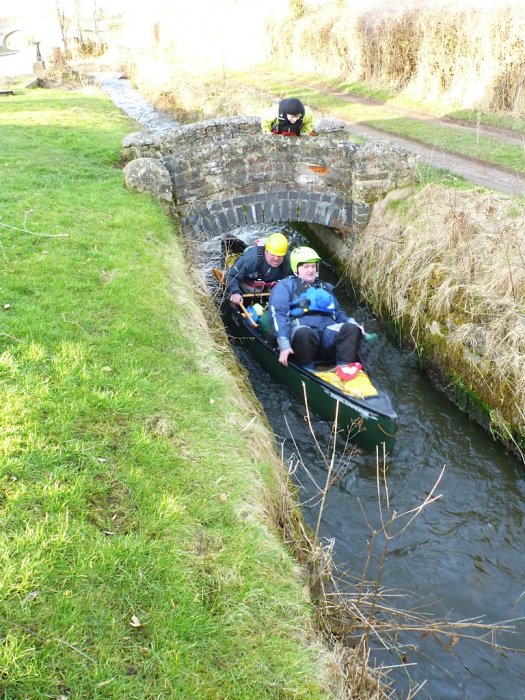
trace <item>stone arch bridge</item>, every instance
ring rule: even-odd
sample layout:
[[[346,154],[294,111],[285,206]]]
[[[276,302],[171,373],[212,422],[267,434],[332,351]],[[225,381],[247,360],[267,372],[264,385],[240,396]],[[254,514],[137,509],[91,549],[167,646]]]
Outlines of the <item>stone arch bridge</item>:
[[[149,132],[137,132],[126,137],[122,145],[126,186],[159,197],[180,220],[182,233],[198,241],[204,241],[246,225],[274,222],[300,222],[330,227],[343,236],[358,232],[366,226],[374,204],[392,190],[409,184],[413,179],[416,155],[387,142],[375,142],[357,145],[348,140],[341,123],[333,121],[325,130],[319,123],[317,137],[285,137],[262,133],[258,117],[235,117],[210,120],[181,127],[156,135]]]

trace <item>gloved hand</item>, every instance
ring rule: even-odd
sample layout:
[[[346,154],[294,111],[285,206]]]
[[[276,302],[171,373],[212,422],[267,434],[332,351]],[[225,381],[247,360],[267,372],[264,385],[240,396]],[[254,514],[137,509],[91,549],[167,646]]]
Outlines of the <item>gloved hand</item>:
[[[308,135],[313,137],[318,136],[318,132],[314,130],[313,130],[311,131],[310,131]]]
[[[371,333],[365,333],[364,336],[364,340],[367,342],[373,341],[373,340],[377,339],[378,336],[377,333],[373,332]]]

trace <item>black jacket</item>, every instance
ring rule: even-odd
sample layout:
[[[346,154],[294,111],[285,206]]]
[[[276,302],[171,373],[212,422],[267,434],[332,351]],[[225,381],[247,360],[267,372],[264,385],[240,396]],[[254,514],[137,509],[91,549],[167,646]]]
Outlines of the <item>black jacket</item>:
[[[244,281],[248,283],[257,280],[262,281],[269,285],[291,274],[289,259],[288,253],[279,267],[275,268],[271,267],[267,262],[264,255],[265,250],[264,245],[260,246],[251,246],[247,248],[228,271],[226,281],[226,294],[228,297],[236,293],[242,294],[241,282]]]

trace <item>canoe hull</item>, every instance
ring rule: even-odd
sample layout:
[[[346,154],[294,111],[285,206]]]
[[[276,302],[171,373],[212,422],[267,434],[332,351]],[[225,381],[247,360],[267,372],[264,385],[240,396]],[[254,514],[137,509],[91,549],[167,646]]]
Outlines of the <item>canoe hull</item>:
[[[314,374],[290,363],[286,368],[278,362],[278,352],[269,345],[256,329],[250,328],[241,314],[231,310],[230,304],[226,304],[225,313],[227,324],[233,336],[245,340],[246,347],[261,366],[275,379],[285,386],[300,400],[304,401],[306,396],[308,408],[320,418],[334,423],[337,415],[337,430],[349,430],[351,441],[368,450],[374,449],[384,443],[386,450],[390,450],[393,446],[398,424],[396,412],[388,395],[379,389],[379,396],[365,399],[356,399],[340,391],[330,384],[321,380]]]

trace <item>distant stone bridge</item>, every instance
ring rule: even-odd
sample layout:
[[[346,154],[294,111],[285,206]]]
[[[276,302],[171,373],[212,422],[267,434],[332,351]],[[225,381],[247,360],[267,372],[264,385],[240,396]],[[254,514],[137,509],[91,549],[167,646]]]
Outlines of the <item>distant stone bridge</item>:
[[[300,222],[323,225],[334,229],[342,235],[357,232],[366,226],[374,204],[391,190],[407,185],[413,180],[416,155],[387,142],[373,142],[360,146],[349,141],[339,122],[334,122],[324,130],[320,122],[318,137],[284,137],[261,133],[259,119],[255,117],[235,117],[210,120],[185,126],[157,135],[147,132],[137,132],[126,137],[122,146],[126,185],[132,189],[151,193],[165,203],[180,220],[183,233],[200,241],[249,225],[276,222]]]

